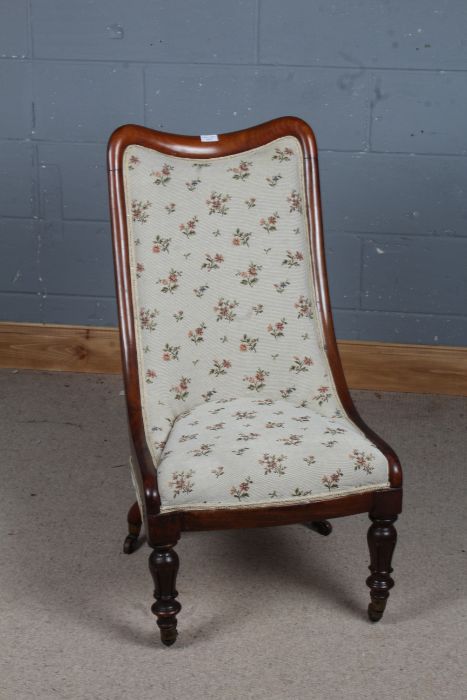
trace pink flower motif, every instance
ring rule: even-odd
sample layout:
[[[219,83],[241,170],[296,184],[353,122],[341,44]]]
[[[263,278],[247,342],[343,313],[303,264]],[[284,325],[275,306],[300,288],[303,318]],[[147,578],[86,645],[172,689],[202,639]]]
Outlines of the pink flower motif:
[[[331,394],[329,386],[320,386],[317,391],[317,395],[313,396],[313,400],[317,402],[320,406],[325,403],[331,398],[332,394]]]
[[[134,222],[147,223],[149,216],[148,209],[152,206],[150,201],[148,200],[145,202],[139,200],[133,199],[131,204],[132,212],[132,219]]]
[[[154,178],[153,182],[157,185],[161,185],[165,187],[171,178],[170,172],[173,171],[174,167],[168,164],[166,162],[162,167],[160,171],[153,171],[149,174]]]
[[[298,374],[302,372],[307,372],[309,366],[313,365],[313,361],[310,357],[306,356],[301,360],[299,356],[294,356],[292,365],[289,367],[289,371],[293,371]]]
[[[185,494],[192,493],[194,484],[193,482],[194,470],[191,469],[186,471],[177,471],[173,472],[171,480],[168,483],[169,487],[173,489],[173,496],[174,498],[181,493],[187,493]]]
[[[310,299],[307,298],[300,294],[299,300],[294,304],[294,308],[298,310],[297,318],[309,318],[311,319],[313,315],[312,310],[311,303]]]
[[[183,376],[180,380],[179,384],[171,387],[170,392],[174,393],[174,397],[176,400],[185,401],[189,394],[188,386],[192,379]]]
[[[236,276],[241,278],[240,283],[245,286],[246,285],[251,287],[257,283],[259,278],[257,273],[262,270],[262,266],[251,262],[247,269],[248,270],[236,272]]]
[[[208,214],[215,214],[226,215],[228,210],[227,203],[231,198],[230,194],[225,194],[213,191],[210,196],[206,201],[208,208]]]
[[[288,250],[285,258],[282,262],[282,265],[286,265],[290,268],[299,266],[299,264],[304,258],[303,253],[300,251],[293,252]]]
[[[267,217],[260,218],[259,223],[261,227],[269,233],[277,230],[277,220],[280,218],[278,212],[274,212],[273,214]]]
[[[134,170],[136,166],[140,164],[141,161],[140,160],[136,155],[131,155],[129,159],[129,170]]]
[[[362,470],[369,474],[373,473],[374,467],[375,455],[371,453],[367,453],[354,449],[352,453],[348,456],[354,460],[354,470]]]
[[[229,322],[233,321],[236,316],[234,309],[238,306],[238,302],[235,300],[231,301],[222,297],[218,300],[217,305],[213,307],[216,313],[217,317],[217,321],[223,320],[227,320]]]
[[[232,486],[229,493],[240,501],[245,498],[249,497],[249,491],[250,487],[253,481],[248,475],[244,481],[240,483],[238,487]]]
[[[225,375],[227,373],[227,369],[230,369],[232,365],[230,361],[226,359],[221,360],[223,361],[215,360],[214,359],[213,366],[208,373],[217,376]]]
[[[245,161],[241,160],[239,166],[234,168],[229,168],[228,171],[234,173],[233,179],[238,180],[245,180],[250,174],[250,167],[252,166],[252,162]]]
[[[302,208],[301,197],[299,193],[294,189],[287,198],[289,205],[290,209],[290,213],[296,211],[300,213],[302,212]]]
[[[179,226],[179,230],[188,238],[194,236],[196,233],[196,228],[199,221],[198,216],[194,216],[185,223],[181,223]]]
[[[274,338],[283,337],[284,335],[284,330],[287,323],[286,319],[282,318],[281,320],[273,324],[268,324],[267,330]]]
[[[146,383],[150,383],[149,384],[153,383],[153,380],[157,378],[157,374],[155,370],[152,369],[148,369],[146,372]]]
[[[291,157],[294,153],[293,150],[288,147],[283,148],[285,149],[275,148],[275,155],[272,156],[272,160],[277,160],[280,162],[286,161],[290,161]]]
[[[167,343],[166,343],[163,349],[162,356],[162,360],[166,362],[173,360],[178,360],[179,356],[180,346],[173,346]]]
[[[252,391],[258,391],[264,388],[265,384],[265,378],[269,375],[269,371],[262,370],[261,368],[258,368],[254,376],[247,376],[243,377],[243,381],[247,383],[247,388]]]
[[[330,493],[333,488],[338,488],[339,483],[340,479],[343,475],[342,469],[338,468],[335,472],[330,475],[324,475],[322,478],[322,482],[328,489]]]
[[[204,322],[198,327],[193,330],[189,330],[187,334],[191,341],[197,344],[204,341],[204,331],[206,330],[206,326]]]
[[[208,272],[212,270],[219,269],[221,263],[224,262],[224,257],[219,253],[214,254],[214,256],[206,253],[205,256],[205,262],[201,264],[201,269],[207,269]]]
[[[152,250],[153,253],[157,254],[161,252],[169,252],[170,243],[172,238],[164,238],[159,235],[157,235],[153,241],[153,245]]]
[[[178,287],[178,281],[183,272],[174,270],[173,267],[169,272],[167,278],[162,278],[158,280],[158,283],[161,284],[161,291],[164,293],[173,293]]]

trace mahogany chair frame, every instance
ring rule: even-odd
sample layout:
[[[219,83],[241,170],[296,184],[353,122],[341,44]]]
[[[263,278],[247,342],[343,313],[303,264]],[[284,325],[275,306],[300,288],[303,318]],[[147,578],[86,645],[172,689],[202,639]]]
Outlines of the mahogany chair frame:
[[[354,405],[345,379],[334,332],[325,261],[316,141],[312,130],[303,120],[293,117],[282,117],[246,130],[218,135],[218,141],[202,142],[199,136],[186,136],[164,133],[133,125],[122,126],[111,135],[108,146],[108,162],[111,216],[123,370],[130,434],[132,461],[142,497],[142,514],[136,502],[128,513],[129,532],[124,548],[128,554],[135,549],[143,520],[148,545],[152,548],[149,564],[155,587],[152,611],[156,616],[163,644],[172,645],[176,638],[177,615],[182,607],[177,599],[176,579],[179,563],[174,548],[183,531],[260,527],[302,523],[323,534],[329,534],[331,527],[326,519],[367,512],[372,522],[368,532],[368,542],[370,554],[370,575],[366,581],[372,597],[367,611],[372,622],[381,619],[393,584],[391,562],[397,536],[394,524],[402,506],[402,473],[399,461],[393,450],[363,422]],[[389,487],[302,504],[249,507],[182,510],[162,513],[157,480],[157,471],[148,448],[143,422],[139,382],[128,243],[127,216],[124,187],[123,160],[125,149],[131,145],[139,145],[172,156],[201,159],[235,154],[264,145],[278,138],[292,135],[298,140],[303,151],[307,218],[314,290],[324,332],[324,346],[340,401],[351,419],[388,459]]]

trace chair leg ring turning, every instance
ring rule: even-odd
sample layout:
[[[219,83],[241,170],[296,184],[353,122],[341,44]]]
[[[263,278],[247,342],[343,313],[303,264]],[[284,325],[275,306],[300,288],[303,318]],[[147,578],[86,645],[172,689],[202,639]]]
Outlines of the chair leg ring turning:
[[[150,609],[156,615],[162,643],[167,646],[171,646],[177,640],[177,614],[181,611],[181,606],[177,599],[178,594],[176,588],[176,578],[179,566],[178,556],[173,549],[173,545],[155,547],[149,558],[149,566],[154,582],[154,594],[155,602]]]
[[[370,575],[365,582],[370,589],[371,602],[368,607],[368,617],[373,622],[377,622],[382,618],[391,589],[394,585],[394,581],[391,576],[392,571],[391,562],[397,539],[397,533],[393,523],[397,520],[397,516],[379,518],[369,515],[373,522],[368,531],[368,544],[370,552]]]

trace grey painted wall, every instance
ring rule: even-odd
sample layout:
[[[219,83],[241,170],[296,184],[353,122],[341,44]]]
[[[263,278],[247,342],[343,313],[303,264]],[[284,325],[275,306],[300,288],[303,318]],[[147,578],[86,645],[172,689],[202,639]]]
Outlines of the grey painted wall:
[[[467,345],[467,3],[459,0],[241,0],[0,0],[0,213],[0,320],[108,325],[116,323],[105,170],[105,141],[116,126],[129,121],[181,133],[208,133],[234,130],[285,114],[297,114],[312,123],[319,143],[330,283],[338,335],[342,338]]]

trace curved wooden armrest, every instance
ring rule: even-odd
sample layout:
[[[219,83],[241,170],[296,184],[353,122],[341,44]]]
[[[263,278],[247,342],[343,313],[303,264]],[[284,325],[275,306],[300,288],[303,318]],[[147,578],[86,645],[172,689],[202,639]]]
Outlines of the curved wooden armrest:
[[[384,454],[388,461],[389,483],[392,488],[398,488],[402,487],[402,468],[398,457],[394,450],[375,432],[369,427],[360,415],[356,407],[346,384],[342,382],[340,388],[341,388],[340,397],[344,408],[348,416],[354,423],[379,450]],[[338,354],[339,364],[335,363],[335,372],[343,377],[342,365],[340,361],[340,357]]]
[[[354,406],[354,413],[352,417],[355,423],[386,457],[388,461],[389,481],[392,488],[400,488],[402,485],[402,468],[398,457],[394,450],[376,433],[370,428],[367,425],[360,416],[356,408]]]

